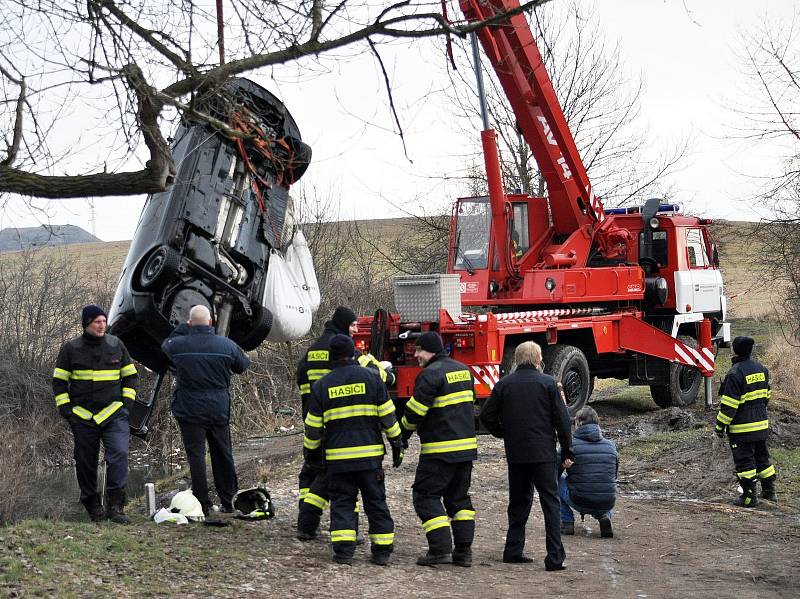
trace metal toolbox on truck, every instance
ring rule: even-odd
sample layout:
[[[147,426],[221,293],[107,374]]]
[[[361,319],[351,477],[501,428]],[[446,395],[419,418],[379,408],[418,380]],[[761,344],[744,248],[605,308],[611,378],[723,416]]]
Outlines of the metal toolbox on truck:
[[[456,274],[431,274],[427,275],[412,275],[395,277],[393,281],[394,285],[394,296],[396,308],[403,322],[422,321],[428,321],[437,322],[439,318],[439,309],[446,309],[453,319],[457,320],[462,310],[460,292],[460,276]]]

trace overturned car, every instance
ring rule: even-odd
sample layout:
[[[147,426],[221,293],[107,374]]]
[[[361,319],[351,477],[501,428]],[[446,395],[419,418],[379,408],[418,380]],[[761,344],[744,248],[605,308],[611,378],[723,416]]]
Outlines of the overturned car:
[[[269,335],[274,316],[264,303],[270,256],[290,243],[293,229],[289,188],[306,172],[312,151],[302,140],[296,123],[282,103],[268,91],[248,79],[234,79],[197,102],[198,111],[228,125],[227,131],[185,116],[171,143],[177,174],[175,184],[166,192],[151,195],[147,198],[125,262],[109,317],[110,332],[122,338],[134,358],[152,370],[163,374],[169,365],[159,346],[177,324],[187,321],[190,308],[200,303],[210,308],[218,332],[230,337],[246,350],[254,349]]]

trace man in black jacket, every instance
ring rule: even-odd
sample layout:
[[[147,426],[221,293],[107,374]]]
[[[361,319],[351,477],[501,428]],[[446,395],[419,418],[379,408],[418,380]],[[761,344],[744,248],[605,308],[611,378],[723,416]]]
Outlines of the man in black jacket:
[[[304,452],[310,463],[325,463],[331,507],[331,521],[330,532],[335,562],[345,564],[352,564],[356,542],[358,514],[355,510],[357,497],[361,493],[369,526],[372,562],[378,565],[387,565],[394,543],[394,526],[386,501],[382,462],[385,451],[381,431],[385,433],[392,446],[393,467],[399,467],[403,457],[401,431],[397,423],[393,403],[389,398],[385,385],[374,370],[361,367],[354,359],[355,349],[352,339],[346,335],[335,335],[329,345],[332,372],[313,384],[305,423]]]
[[[80,499],[93,522],[101,521],[107,516],[116,523],[126,524],[130,521],[124,513],[125,489],[128,473],[129,427],[128,417],[130,404],[135,399],[138,376],[137,371],[123,342],[106,332],[107,321],[105,312],[98,305],[89,305],[83,308],[81,318],[84,331],[82,335],[64,344],[59,353],[53,375],[53,385],[56,407],[69,424],[74,438],[74,453],[77,477],[81,492]],[[105,448],[107,505],[107,513],[103,510],[97,490],[97,471],[100,440]]]
[[[534,488],[538,491],[545,522],[547,555],[544,561],[547,571],[564,570],[565,553],[560,536],[559,509],[560,505],[557,493],[557,473],[558,461],[555,443],[556,435],[562,449],[562,467],[571,467],[570,436],[570,418],[552,377],[540,372],[542,353],[539,345],[530,341],[519,345],[515,351],[516,371],[500,380],[495,386],[480,415],[482,422],[495,437],[503,438],[508,466],[509,490],[508,521],[509,525],[503,557],[505,563],[531,563],[533,559],[523,554],[525,542],[525,527],[531,510]]]
[[[574,518],[573,509],[582,515],[589,514],[599,521],[601,537],[614,537],[611,522],[611,511],[615,503],[618,466],[618,455],[614,443],[602,436],[596,411],[590,407],[583,407],[575,416],[576,429],[572,437],[572,451],[574,463],[559,479],[559,493],[561,501],[561,530],[563,534],[574,535]]]
[[[405,441],[416,430],[420,438],[420,456],[412,491],[413,504],[425,532],[429,547],[427,553],[418,558],[417,564],[428,566],[445,563],[468,567],[472,564],[471,548],[474,536],[475,513],[469,493],[473,461],[477,459],[477,442],[474,419],[474,380],[467,366],[450,358],[445,354],[441,337],[436,332],[425,332],[417,339],[415,356],[423,369],[416,378],[413,395],[405,405],[405,413],[401,420]]]
[[[162,345],[162,350],[175,367],[177,380],[172,410],[180,429],[192,480],[192,492],[199,501],[206,516],[212,511],[206,472],[206,440],[208,444],[215,486],[224,512],[233,512],[232,501],[237,491],[238,483],[232,453],[229,423],[230,413],[230,398],[229,389],[231,373],[241,374],[249,367],[249,360],[236,343],[225,337],[215,334],[209,309],[201,304],[190,309],[190,320],[185,324],[181,324]]]
[[[715,432],[721,439],[727,430],[737,477],[743,492],[735,503],[740,506],[751,507],[757,505],[756,486],[760,479],[762,487],[762,498],[771,501],[777,501],[775,482],[777,473],[771,463],[767,443],[769,428],[767,405],[771,395],[768,369],[751,357],[755,340],[745,336],[739,336],[732,341],[733,365],[723,381],[720,396],[720,408],[716,418]]]

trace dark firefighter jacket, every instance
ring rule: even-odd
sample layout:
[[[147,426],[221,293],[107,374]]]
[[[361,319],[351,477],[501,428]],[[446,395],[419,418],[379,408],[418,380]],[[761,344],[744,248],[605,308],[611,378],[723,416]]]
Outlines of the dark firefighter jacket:
[[[477,442],[474,417],[474,388],[473,377],[467,366],[441,353],[435,355],[416,378],[413,395],[408,401],[400,425],[409,432],[416,430],[419,435],[421,444],[420,459],[440,459],[447,462],[461,462],[477,460]]]
[[[335,363],[331,372],[313,384],[305,422],[304,448],[310,462],[319,461],[313,458],[324,450],[325,463],[330,472],[367,470],[380,467],[385,451],[381,430],[393,444],[401,444],[401,432],[396,420],[394,405],[389,397],[385,386],[373,370],[364,368],[352,361]]]
[[[520,365],[515,372],[503,378],[495,385],[489,398],[482,409],[480,417],[489,432],[504,439],[507,461],[513,463],[557,462],[558,458],[556,451],[556,438],[562,448],[562,459],[568,457],[571,440],[571,427],[569,414],[558,392],[554,378],[541,372],[532,365]]]
[[[330,360],[330,340],[337,334],[349,335],[349,331],[340,331],[331,320],[325,323],[323,334],[310,346],[305,355],[299,362],[296,377],[301,396],[302,414],[304,419],[307,413],[307,407],[311,392],[311,386],[331,371],[332,367]],[[390,371],[384,370],[371,354],[366,354],[358,357],[358,363],[362,366],[373,369],[387,386],[393,385],[395,381],[395,375]]]
[[[229,423],[230,407],[229,388],[231,373],[243,373],[249,365],[249,360],[236,343],[225,337],[216,335],[212,326],[187,326],[182,323],[162,345],[162,350],[175,367],[177,382],[171,411],[179,422],[207,425],[223,425]]]
[[[735,356],[732,361],[733,365],[723,381],[720,393],[720,408],[716,418],[716,427],[719,432],[727,429],[730,439],[746,442],[766,440],[768,435],[768,426],[767,405],[771,395],[768,370],[758,362],[748,357]]]
[[[577,428],[572,439],[573,464],[566,472],[567,476],[566,481],[570,491],[570,497],[574,504],[589,511],[609,511],[614,507],[616,494],[616,481],[618,469],[618,455],[614,443],[603,437],[598,424],[590,423]]]
[[[100,338],[85,333],[63,345],[57,359],[52,381],[56,405],[62,412],[66,411],[62,406],[70,406],[71,414],[83,420],[102,426],[120,415],[127,415],[131,402],[135,399],[138,376],[136,368],[123,342],[109,333]]]

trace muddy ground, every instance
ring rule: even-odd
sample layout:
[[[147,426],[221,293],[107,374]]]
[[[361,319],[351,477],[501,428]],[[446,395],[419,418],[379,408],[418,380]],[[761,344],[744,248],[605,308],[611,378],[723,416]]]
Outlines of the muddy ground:
[[[56,579],[36,588],[37,594],[88,596],[165,596],[212,597],[271,596],[291,598],[344,597],[482,597],[576,596],[581,597],[797,597],[800,587],[800,512],[795,501],[779,491],[780,502],[748,511],[728,504],[735,494],[727,447],[712,440],[709,424],[714,417],[699,406],[686,410],[655,410],[603,397],[594,404],[609,435],[621,449],[620,495],[614,515],[614,539],[600,539],[596,523],[591,518],[576,527],[576,536],[564,537],[567,570],[553,574],[544,571],[543,519],[536,501],[528,527],[527,553],[537,560],[528,566],[501,563],[506,523],[506,473],[502,442],[484,435],[480,439],[480,458],[475,466],[472,489],[477,521],[473,568],[419,567],[413,563],[426,544],[412,505],[410,487],[419,450],[415,436],[402,468],[387,471],[387,495],[396,526],[396,550],[388,569],[370,565],[367,546],[359,547],[353,567],[333,564],[326,535],[304,544],[294,538],[300,436],[253,440],[238,449],[241,484],[267,480],[279,514],[271,521],[252,523],[233,519],[228,527],[154,525],[136,513],[128,534],[158,552],[159,558],[120,560],[109,543],[109,559],[93,559],[88,569],[65,563]],[[787,437],[800,438],[797,416],[788,412],[772,416],[777,430]],[[22,582],[0,586],[9,596],[25,596],[33,587]]]

